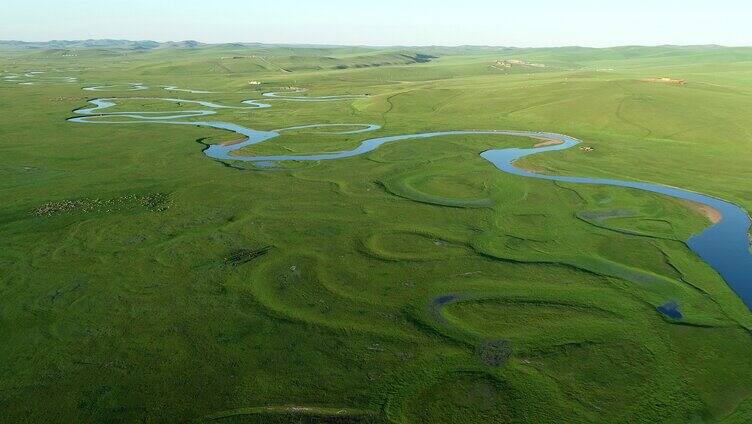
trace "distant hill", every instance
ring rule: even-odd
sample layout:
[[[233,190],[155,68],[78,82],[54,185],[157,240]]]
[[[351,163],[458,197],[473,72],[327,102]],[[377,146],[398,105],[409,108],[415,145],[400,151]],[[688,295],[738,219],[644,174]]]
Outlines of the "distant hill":
[[[29,42],[12,40],[8,41],[0,41],[0,48],[9,49],[74,49],[103,48],[142,49],[153,49],[158,48],[167,43],[160,43],[148,40],[137,41],[125,40],[101,39],[97,40],[89,39],[87,40],[55,40],[44,42]]]
[[[158,42],[150,40],[93,39],[88,39],[84,40],[55,40],[40,42],[33,42],[14,40],[0,40],[0,49],[6,50],[11,49],[21,50],[24,49],[105,49],[128,49],[143,50],[165,48],[186,48],[217,47],[232,48],[265,47],[291,47],[304,48],[308,47],[323,48],[338,48],[344,46],[312,45],[267,44],[259,43],[244,43],[240,42],[213,44],[204,43],[193,40]]]
[[[606,48],[596,48],[572,46],[564,47],[536,48],[524,48],[497,46],[351,46],[326,45],[246,43],[242,42],[211,44],[191,40],[160,42],[149,40],[93,39],[84,40],[56,40],[41,42],[32,42],[13,40],[0,40],[0,50],[67,49],[113,49],[146,50],[172,48],[177,49],[214,48],[236,49],[251,48],[280,48],[338,50],[346,49],[361,50],[404,50],[419,49],[424,52],[443,54],[498,52],[528,52],[532,51],[545,52],[555,51],[568,53],[574,55],[590,55],[594,52],[611,52],[612,56],[624,57],[637,56],[649,54],[656,52],[671,52],[678,54],[700,50],[715,50],[734,49],[716,45],[680,46],[669,45],[657,46],[622,46]]]
[[[507,72],[534,72],[561,69],[609,69],[622,66],[625,59],[632,66],[666,66],[689,62],[711,64],[741,62],[752,62],[752,47],[726,47],[714,45],[679,46],[672,45],[652,46],[624,46],[605,48],[577,47],[526,48],[491,46],[333,46],[329,45],[241,43],[208,44],[192,40],[161,42],[146,40],[89,39],[85,40],[56,40],[44,42],[0,41],[0,52],[29,59],[66,59],[74,56],[78,60],[108,57],[127,57],[131,60],[149,60],[142,68],[143,73],[202,74],[229,74],[259,72],[277,72],[286,73],[321,70],[338,70],[431,63],[440,58],[446,63],[451,63],[451,57],[461,56],[472,58],[485,69]],[[189,58],[178,62],[166,59],[174,55]]]

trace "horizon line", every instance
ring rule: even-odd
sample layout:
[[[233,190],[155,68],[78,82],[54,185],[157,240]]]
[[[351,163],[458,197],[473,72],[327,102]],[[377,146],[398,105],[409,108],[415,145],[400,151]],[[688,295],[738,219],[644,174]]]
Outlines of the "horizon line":
[[[706,47],[729,48],[748,48],[752,45],[730,45],[713,43],[695,44],[673,44],[669,43],[653,44],[621,44],[601,46],[577,45],[579,44],[567,45],[526,46],[479,44],[432,44],[420,45],[398,44],[389,45],[371,44],[349,44],[327,43],[283,43],[248,41],[206,42],[193,39],[159,41],[151,39],[101,38],[81,38],[79,39],[50,39],[42,41],[33,41],[17,39],[0,39],[0,43],[21,43],[32,44],[36,43],[45,44],[60,42],[79,42],[102,41],[129,42],[133,43],[148,42],[161,44],[180,43],[196,43],[207,46],[216,46],[236,44],[253,45],[278,46],[323,47],[337,47],[382,48],[461,48],[465,47],[486,48],[542,49],[559,48],[575,48],[604,49],[626,47]]]

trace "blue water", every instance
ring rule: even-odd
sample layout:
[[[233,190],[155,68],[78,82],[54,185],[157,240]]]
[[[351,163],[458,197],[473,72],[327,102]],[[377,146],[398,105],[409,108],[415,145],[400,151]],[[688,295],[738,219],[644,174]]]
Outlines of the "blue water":
[[[744,210],[733,204],[717,198],[678,188],[651,183],[594,178],[547,175],[530,172],[513,166],[516,161],[527,156],[568,149],[578,144],[579,140],[565,135],[540,132],[492,130],[486,131],[450,131],[388,136],[364,140],[356,149],[326,153],[306,155],[242,156],[233,153],[248,146],[264,142],[279,136],[281,131],[309,128],[328,127],[362,128],[337,133],[351,134],[377,130],[380,126],[369,124],[318,124],[298,126],[274,131],[261,131],[226,122],[212,121],[185,121],[181,119],[217,114],[215,109],[249,109],[270,108],[270,104],[252,100],[242,102],[245,106],[227,106],[209,102],[167,98],[153,99],[176,103],[196,104],[208,108],[184,111],[142,112],[102,112],[116,105],[117,98],[104,98],[89,101],[94,107],[79,109],[73,112],[83,116],[68,119],[73,122],[108,124],[132,124],[155,123],[178,125],[194,125],[230,131],[246,137],[245,141],[230,145],[211,145],[203,152],[209,157],[217,160],[254,162],[266,168],[280,161],[320,161],[344,159],[368,153],[386,144],[400,141],[433,139],[438,137],[461,135],[497,135],[541,138],[557,140],[560,144],[529,148],[511,148],[488,150],[480,155],[501,171],[522,177],[578,184],[600,185],[624,187],[663,195],[707,205],[721,213],[721,220],[690,238],[687,243],[691,250],[720,274],[725,281],[747,306],[752,310],[752,257],[749,237],[750,217]],[[271,100],[308,101],[328,101],[352,99],[360,96],[288,97],[274,93],[266,93],[265,97]],[[106,120],[107,117],[129,118],[129,121]]]
[[[672,319],[677,320],[683,320],[683,314],[679,311],[679,307],[678,303],[674,301],[670,301],[656,308],[658,312]]]

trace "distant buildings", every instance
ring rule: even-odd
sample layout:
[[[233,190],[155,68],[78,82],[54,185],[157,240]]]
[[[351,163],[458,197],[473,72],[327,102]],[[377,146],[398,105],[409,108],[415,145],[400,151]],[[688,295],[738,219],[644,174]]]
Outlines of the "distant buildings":
[[[538,68],[546,68],[546,65],[544,64],[529,62],[523,60],[513,59],[500,59],[495,61],[495,63],[490,67],[502,70],[510,69],[514,66],[518,66]]]
[[[668,84],[677,85],[682,85],[686,84],[686,80],[681,79],[677,79],[666,77],[656,77],[652,78],[647,78],[643,79],[643,81],[648,82],[652,82]]]

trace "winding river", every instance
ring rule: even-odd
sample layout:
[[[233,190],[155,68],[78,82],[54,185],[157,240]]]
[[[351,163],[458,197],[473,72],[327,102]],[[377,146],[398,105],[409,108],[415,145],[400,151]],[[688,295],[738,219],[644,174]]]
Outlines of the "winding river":
[[[72,122],[95,124],[150,124],[190,125],[231,131],[245,137],[241,142],[227,145],[219,144],[209,145],[204,151],[205,155],[216,160],[253,162],[265,166],[281,161],[322,161],[348,158],[371,152],[385,144],[408,140],[421,140],[454,135],[494,135],[527,137],[552,140],[559,143],[530,148],[509,148],[484,151],[481,156],[501,171],[522,177],[577,184],[616,186],[660,194],[705,205],[720,212],[721,220],[690,238],[687,243],[690,249],[716,271],[747,306],[752,310],[752,256],[749,237],[750,217],[742,208],[718,198],[678,188],[650,183],[596,178],[561,176],[533,173],[514,166],[517,160],[531,155],[568,149],[578,144],[579,140],[562,134],[539,132],[498,130],[478,131],[448,131],[386,136],[365,140],[355,149],[328,153],[305,155],[244,156],[233,153],[248,146],[271,140],[286,131],[310,128],[345,128],[335,134],[353,134],[374,131],[381,127],[373,124],[319,124],[298,126],[270,131],[261,131],[222,121],[194,121],[185,119],[215,115],[218,109],[260,109],[272,107],[268,101],[324,102],[356,99],[366,97],[356,95],[309,97],[275,93],[264,93],[264,102],[256,100],[244,100],[240,106],[229,106],[204,101],[162,98],[128,97],[121,100],[153,100],[201,106],[194,110],[147,112],[106,112],[116,105],[119,98],[99,98],[88,101],[93,106],[74,110],[78,116],[68,119]],[[132,90],[142,90],[142,84],[125,84]],[[104,90],[112,86],[88,87],[89,91]],[[165,89],[175,89],[172,85]]]

